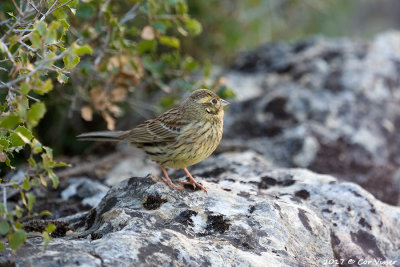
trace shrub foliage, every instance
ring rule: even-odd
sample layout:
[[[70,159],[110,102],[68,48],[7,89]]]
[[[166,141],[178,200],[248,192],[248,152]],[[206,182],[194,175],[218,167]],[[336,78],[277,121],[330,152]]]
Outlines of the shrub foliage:
[[[202,27],[200,23],[189,16],[187,2],[183,0],[112,1],[108,0],[13,0],[0,4],[0,169],[0,184],[2,192],[0,207],[0,251],[6,248],[17,249],[26,239],[27,234],[23,228],[21,221],[32,216],[48,215],[47,210],[39,214],[33,212],[35,197],[31,189],[36,186],[52,186],[56,188],[59,182],[54,168],[67,165],[53,160],[53,152],[51,148],[42,144],[35,132],[35,128],[49,109],[49,104],[61,97],[69,100],[70,106],[62,111],[67,114],[71,109],[79,109],[83,119],[89,121],[93,119],[93,114],[99,114],[106,122],[108,129],[113,130],[115,126],[115,119],[123,113],[119,103],[124,102],[132,91],[143,89],[161,90],[168,92],[176,88],[190,89],[205,81],[195,82],[189,78],[192,73],[198,69],[199,65],[192,57],[183,54],[181,50],[181,40],[201,33]],[[7,195],[19,190],[20,200],[16,206],[7,202]],[[42,234],[46,245],[50,240],[50,234],[56,227],[50,223]],[[25,162],[23,175],[16,175],[15,166]],[[61,94],[51,94],[58,90]]]

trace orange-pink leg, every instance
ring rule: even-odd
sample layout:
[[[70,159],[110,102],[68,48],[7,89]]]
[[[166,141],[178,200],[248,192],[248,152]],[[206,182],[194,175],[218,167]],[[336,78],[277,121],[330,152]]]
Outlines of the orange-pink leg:
[[[172,188],[180,190],[183,190],[184,188],[180,186],[174,184],[169,177],[167,173],[167,172],[163,166],[160,167],[162,168],[165,178],[161,178],[164,182]]]
[[[182,181],[179,182],[183,184],[188,184],[193,186],[194,190],[197,186],[198,187],[203,190],[207,192],[206,188],[200,184],[196,182],[192,176],[187,169],[188,168],[183,168],[188,176],[190,180],[190,182]]]

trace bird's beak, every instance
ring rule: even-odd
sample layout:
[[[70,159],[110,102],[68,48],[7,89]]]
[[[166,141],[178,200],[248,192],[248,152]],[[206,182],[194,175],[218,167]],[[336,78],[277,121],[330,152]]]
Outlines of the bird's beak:
[[[230,104],[229,102],[223,99],[221,99],[221,105],[222,107],[226,106]]]

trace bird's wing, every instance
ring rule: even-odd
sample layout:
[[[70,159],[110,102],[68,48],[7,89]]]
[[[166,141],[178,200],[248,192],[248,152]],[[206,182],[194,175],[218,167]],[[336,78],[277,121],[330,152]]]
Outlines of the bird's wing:
[[[154,143],[161,142],[171,142],[176,140],[176,138],[188,123],[187,121],[182,118],[180,110],[176,109],[171,109],[154,119],[149,120],[131,130],[127,133],[127,137],[131,142],[136,143],[146,143],[150,142]]]

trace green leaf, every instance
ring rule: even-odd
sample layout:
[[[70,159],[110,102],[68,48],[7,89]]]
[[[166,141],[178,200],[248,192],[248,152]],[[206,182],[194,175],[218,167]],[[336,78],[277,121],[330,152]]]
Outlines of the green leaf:
[[[236,96],[234,92],[230,89],[224,85],[222,85],[217,92],[217,95],[221,97],[222,98],[235,98]]]
[[[176,6],[176,10],[179,15],[183,15],[187,13],[188,12],[188,8],[186,3],[182,1],[178,1],[180,2],[177,2]]]
[[[28,210],[28,211],[32,211],[34,203],[35,203],[36,198],[34,194],[32,193],[27,193],[26,196],[28,200],[28,206],[27,204]]]
[[[164,23],[160,21],[155,21],[157,22],[154,22],[152,26],[153,26],[153,28],[159,31],[163,34],[167,33],[166,32],[166,27]]]
[[[63,84],[67,83],[69,78],[67,78],[69,77],[65,75],[60,72],[59,72],[57,76],[57,81],[62,84]]]
[[[10,134],[9,139],[13,147],[19,147],[25,145],[24,139],[23,141],[22,139],[18,134],[13,132],[13,133]]]
[[[40,182],[43,186],[47,187],[47,182],[44,176],[42,175],[40,175]]]
[[[26,143],[30,143],[30,141],[31,141],[33,137],[32,132],[25,127],[20,125],[21,126],[18,126],[16,130],[14,131],[21,134],[19,135],[25,142]],[[25,138],[26,140],[23,139]]]
[[[35,29],[37,29],[39,33],[42,37],[45,37],[47,32],[47,23],[43,21],[37,21],[35,24]]]
[[[68,27],[70,26],[66,19],[61,19],[59,20],[64,29],[63,28],[64,31],[70,28]]]
[[[160,39],[160,43],[162,43],[162,44],[176,48],[178,48],[180,47],[180,43],[179,39],[175,37],[161,36]]]
[[[12,129],[13,128],[18,124],[21,122],[21,118],[19,116],[13,115],[9,115],[0,119],[0,127],[8,129]]]
[[[38,49],[41,48],[42,42],[41,44],[41,39],[40,35],[38,31],[34,31],[30,37],[30,40],[32,44],[32,48],[34,49]]]
[[[41,153],[43,149],[42,150],[42,145],[37,139],[33,139],[32,141],[31,148],[32,149],[34,154],[36,154]],[[34,164],[31,163],[32,166],[35,166],[36,164],[36,162],[32,159]]]
[[[26,192],[27,191],[30,189],[29,177],[26,177],[24,180],[23,184],[23,188]]]
[[[198,67],[199,66],[198,62],[197,62],[190,57],[186,57],[183,62],[183,69],[187,71],[191,72],[195,71]]]
[[[10,229],[10,227],[8,223],[3,219],[0,222],[0,235],[4,235],[8,233]]]
[[[34,167],[36,166],[36,163],[32,156],[28,159],[29,164]]]
[[[21,36],[15,35],[9,38],[9,50],[12,50],[12,48],[17,42],[18,44],[18,40],[21,38],[19,37]]]
[[[28,94],[30,90],[30,85],[27,83],[25,82],[21,84],[20,88],[20,92],[23,94]]]
[[[12,168],[10,169],[14,169],[16,168],[12,166],[11,163],[10,159],[7,157],[5,161],[7,167]]]
[[[156,40],[141,40],[137,45],[137,50],[139,54],[143,54],[148,52],[152,52],[156,50],[157,46],[157,44]]]
[[[26,238],[26,232],[23,230],[17,230],[9,236],[9,245],[11,249],[16,250],[19,246],[25,242]]]
[[[67,6],[71,8],[77,8],[79,3],[79,0],[72,0]],[[64,4],[65,3],[68,1],[66,0],[65,0]]]
[[[40,179],[38,178],[34,178],[32,181],[32,185],[35,186],[40,186]],[[39,166],[38,164],[37,166]]]
[[[64,20],[68,17],[68,14],[65,12],[65,8],[60,8],[56,10],[51,13],[59,20],[65,19]]]
[[[45,229],[46,232],[51,233],[56,230],[56,226],[53,224],[49,224]]]
[[[52,162],[53,158],[53,149],[52,149],[49,147],[45,146],[44,148],[46,152],[46,155]]]
[[[33,104],[27,113],[27,122],[28,124],[31,128],[36,126],[41,118],[43,117],[46,111],[46,109],[45,104],[41,102],[36,102],[38,103]]]
[[[67,69],[71,69],[75,67],[80,61],[80,60],[79,56],[75,55],[68,55],[64,57],[63,56],[64,68]]]
[[[5,137],[1,137],[0,140],[0,147],[3,147],[3,149],[7,149],[9,147],[10,143]]]
[[[45,232],[42,233],[42,237],[43,237],[44,244],[43,244],[45,248],[48,246],[49,242],[53,240],[54,239],[50,237],[49,233],[45,231]]]
[[[191,35],[197,35],[201,33],[202,31],[202,26],[197,20],[193,19],[190,19],[188,18],[184,20],[185,25],[187,29]]]
[[[94,4],[90,3],[81,2],[79,5],[79,8],[77,9],[76,16],[81,17],[85,18],[83,19],[88,19],[95,15],[96,13],[96,9]],[[71,8],[71,12],[73,12],[72,10]]]
[[[51,44],[56,43],[58,39],[57,38],[57,30],[60,26],[61,25],[59,21],[55,20],[49,26],[47,32],[45,41],[47,42],[45,43]]]
[[[6,110],[8,106],[7,102],[3,103],[4,104],[0,103],[0,112],[2,112]]]
[[[2,242],[0,242],[0,252],[4,250],[5,248],[5,244]]]
[[[22,209],[18,206],[16,206],[16,208],[14,212],[15,212],[15,216],[17,216],[17,218],[21,218],[23,215],[23,209]],[[13,226],[15,226],[19,223],[17,222],[13,224],[15,225]]]
[[[53,85],[51,80],[50,78],[48,79],[42,83],[41,83],[39,87],[34,89],[35,92],[41,95],[43,95],[47,93],[51,90],[53,89]]]
[[[86,54],[92,54],[93,52],[92,48],[89,45],[85,44],[87,45],[80,46],[76,45],[76,46],[73,50],[74,53],[80,56]]]
[[[57,188],[59,183],[59,179],[57,175],[55,175],[55,173],[51,170],[49,170],[49,176],[52,182],[53,186],[53,188]]]
[[[21,118],[25,118],[26,117],[26,113],[29,108],[29,101],[27,97],[23,97],[22,99],[21,97],[17,103],[18,109],[18,114]]]
[[[141,32],[140,31],[137,27],[132,26],[128,28],[127,28],[125,32],[128,34],[133,35],[137,35]]]
[[[41,211],[39,215],[40,216],[52,216],[53,215],[50,211],[46,210],[42,211]]]
[[[17,221],[17,222],[14,223],[14,227],[18,229],[22,229],[23,227],[22,223]]]
[[[26,198],[24,193],[21,189],[20,191],[20,194],[22,203],[26,206],[27,206]]]

